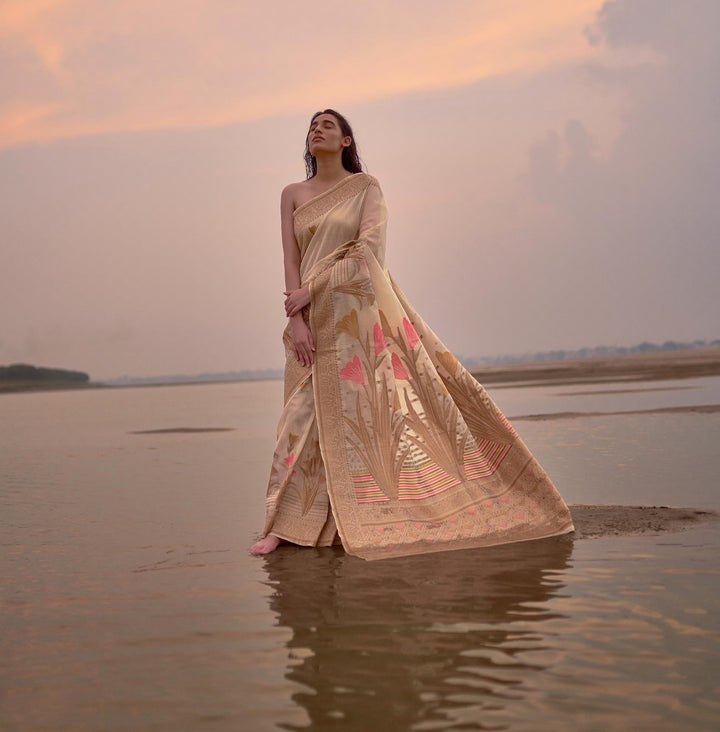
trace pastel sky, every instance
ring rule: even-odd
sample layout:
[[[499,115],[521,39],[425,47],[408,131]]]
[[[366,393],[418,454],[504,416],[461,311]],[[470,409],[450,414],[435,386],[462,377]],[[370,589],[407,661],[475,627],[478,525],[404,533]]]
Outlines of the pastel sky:
[[[715,0],[335,0],[331,3],[252,3],[241,0],[0,0],[0,364],[23,362],[88,371],[94,379],[282,367],[284,322],[279,197],[284,184],[304,178],[302,154],[308,119],[318,108],[338,107],[352,122],[365,167],[381,181],[389,207],[388,266],[420,314],[461,359],[559,349],[720,337],[720,154],[720,4]]]

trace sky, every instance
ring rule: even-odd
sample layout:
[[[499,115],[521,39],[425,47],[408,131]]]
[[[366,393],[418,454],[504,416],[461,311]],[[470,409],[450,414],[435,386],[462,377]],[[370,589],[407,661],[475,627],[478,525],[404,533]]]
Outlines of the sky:
[[[366,170],[379,179],[389,207],[387,266],[421,315],[456,356],[469,359],[561,349],[720,338],[720,136],[720,4],[715,0],[336,0],[329,4],[227,0],[0,0],[0,365],[18,362],[88,371],[93,379],[280,368],[283,363],[283,277],[278,198],[286,183],[304,179],[303,142],[311,114],[325,107],[337,108],[350,119]]]

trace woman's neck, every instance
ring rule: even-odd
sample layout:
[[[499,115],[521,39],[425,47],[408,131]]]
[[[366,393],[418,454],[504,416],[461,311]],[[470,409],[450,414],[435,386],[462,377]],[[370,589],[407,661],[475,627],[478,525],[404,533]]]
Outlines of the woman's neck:
[[[328,183],[337,181],[349,175],[349,172],[343,167],[341,155],[333,155],[329,157],[318,155],[316,157],[317,171],[315,177],[318,182]]]

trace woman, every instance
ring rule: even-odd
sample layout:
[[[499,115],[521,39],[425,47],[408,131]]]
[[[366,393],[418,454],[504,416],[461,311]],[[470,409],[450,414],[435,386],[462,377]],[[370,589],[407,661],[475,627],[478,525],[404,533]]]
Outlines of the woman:
[[[329,108],[313,116],[306,140],[307,180],[287,186],[281,196],[281,212],[288,324],[283,337],[286,350],[285,397],[268,489],[264,538],[249,549],[253,554],[268,554],[283,541],[309,546],[328,546],[340,541],[347,552],[369,559],[505,543],[562,534],[574,530],[569,511],[552,483],[491,399],[416,313],[385,267],[386,208],[377,180],[362,171],[352,131],[345,117]]]

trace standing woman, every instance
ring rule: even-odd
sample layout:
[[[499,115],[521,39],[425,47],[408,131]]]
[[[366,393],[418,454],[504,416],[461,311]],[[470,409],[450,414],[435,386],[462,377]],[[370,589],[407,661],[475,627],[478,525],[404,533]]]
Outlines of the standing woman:
[[[499,544],[562,534],[574,530],[569,510],[543,470],[483,388],[455,358],[412,307],[385,267],[386,207],[377,179],[362,171],[352,130],[344,116],[329,108],[313,116],[306,140],[307,180],[287,186],[280,197],[288,325],[283,336],[286,352],[284,399],[269,481],[263,538],[249,549],[254,554],[269,554],[283,541],[308,546],[327,546],[341,542],[347,552],[368,559]]]

